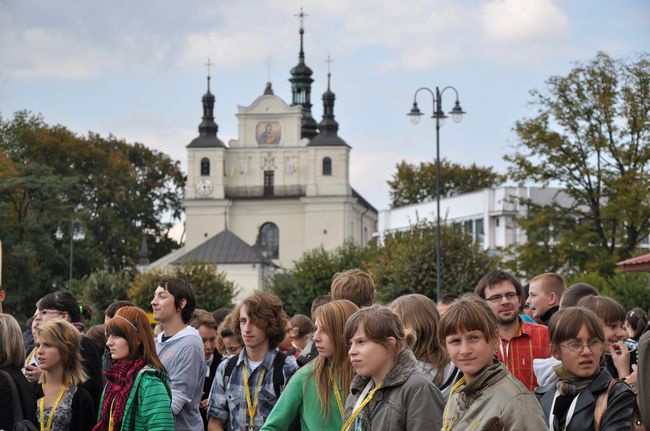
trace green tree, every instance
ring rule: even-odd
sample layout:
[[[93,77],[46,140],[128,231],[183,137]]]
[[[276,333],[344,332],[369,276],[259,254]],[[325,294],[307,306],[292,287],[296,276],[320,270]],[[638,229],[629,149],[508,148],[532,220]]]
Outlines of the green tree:
[[[388,182],[391,201],[391,208],[421,202],[428,198],[436,198],[436,162],[422,162],[418,165],[412,164],[403,161],[396,165],[397,171]],[[498,185],[505,179],[490,167],[481,167],[474,164],[467,166],[463,166],[457,163],[453,163],[443,158],[440,164],[440,175],[441,179],[440,192],[441,196],[466,193]]]
[[[291,271],[278,272],[269,281],[269,290],[283,300],[285,309],[289,315],[300,313],[309,316],[311,311],[311,302],[318,296],[329,294],[332,278],[335,273],[355,268],[367,270],[368,262],[376,252],[376,247],[372,244],[367,247],[347,243],[332,251],[327,251],[321,247],[307,252],[298,260],[294,262]]]
[[[369,264],[369,269],[375,281],[380,299],[386,303],[399,296],[412,293],[419,293],[436,299],[436,268],[435,245],[436,229],[432,222],[420,221],[409,230],[388,235],[384,240],[384,245],[375,258]],[[471,237],[455,227],[449,226],[441,226],[441,270],[441,294],[472,291],[480,278],[488,271],[496,268],[499,263],[498,258],[492,257],[472,241]]]
[[[650,58],[644,53],[631,60],[616,60],[601,52],[592,60],[579,64],[565,76],[553,76],[547,81],[545,91],[532,91],[532,104],[538,108],[536,116],[516,122],[515,130],[520,141],[513,154],[504,157],[511,163],[509,174],[516,182],[559,185],[564,190],[551,205],[538,206],[525,199],[520,202],[529,206],[529,216],[520,222],[530,238],[528,243],[516,249],[519,269],[525,275],[551,270],[567,273],[574,271],[593,271],[612,275],[616,261],[630,256],[650,233]]]
[[[234,283],[226,278],[226,273],[217,271],[217,265],[199,262],[189,262],[181,265],[175,265],[165,270],[156,270],[144,273],[137,273],[127,289],[128,298],[137,305],[146,310],[152,309],[150,303],[156,288],[161,280],[167,278],[180,278],[189,282],[193,289],[197,307],[212,311],[222,307],[231,307],[236,290]]]
[[[75,294],[82,304],[88,305],[92,307],[93,324],[102,323],[104,318],[104,312],[109,305],[116,300],[123,300],[128,299],[127,289],[132,280],[131,274],[127,272],[114,272],[107,270],[100,270],[82,278],[75,283]]]
[[[607,277],[595,272],[587,273],[577,273],[572,275],[567,281],[567,285],[579,282],[590,284],[596,288],[601,295],[608,296],[615,299],[623,305],[626,310],[636,307],[646,310],[650,309],[650,273],[644,272],[625,272],[617,271],[614,275]]]

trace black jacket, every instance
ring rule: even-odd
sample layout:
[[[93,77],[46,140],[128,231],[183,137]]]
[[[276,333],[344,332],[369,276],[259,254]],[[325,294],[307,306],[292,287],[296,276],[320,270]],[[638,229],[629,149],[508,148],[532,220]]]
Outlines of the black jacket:
[[[635,395],[627,384],[620,382],[613,386],[608,398],[607,408],[604,413],[601,422],[601,431],[623,431],[632,430],[632,417],[636,400]],[[601,393],[607,389],[609,382],[612,378],[607,370],[603,369],[590,385],[580,394],[573,417],[567,428],[567,431],[589,431],[594,430],[594,412],[596,400]],[[534,391],[540,401],[547,423],[549,418],[551,406],[555,395],[556,383],[551,383]]]
[[[94,404],[92,397],[86,389],[81,385],[76,387],[76,391],[72,399],[72,417],[69,431],[91,431],[97,422],[97,410]],[[43,396],[42,388],[39,386],[36,395],[37,400]]]
[[[1,369],[8,373],[14,382],[20,399],[20,404],[22,408],[23,418],[29,420],[37,426],[38,424],[36,415],[35,400],[32,387],[18,367],[5,367]],[[13,392],[9,382],[5,374],[0,373],[0,430],[9,430],[13,429],[14,420],[13,401]]]

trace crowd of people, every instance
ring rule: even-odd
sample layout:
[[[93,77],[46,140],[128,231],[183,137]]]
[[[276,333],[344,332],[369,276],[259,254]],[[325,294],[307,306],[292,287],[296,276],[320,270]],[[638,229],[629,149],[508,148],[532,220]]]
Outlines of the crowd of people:
[[[87,329],[83,324],[88,312],[69,291],[50,292],[36,303],[35,313],[23,331],[15,317],[0,312],[0,430],[89,431],[143,430],[233,431],[506,430],[650,430],[650,327],[647,313],[638,307],[627,311],[616,300],[600,295],[594,287],[581,283],[566,287],[561,275],[549,273],[532,278],[526,289],[511,273],[490,270],[476,285],[473,293],[445,295],[437,303],[422,294],[402,295],[386,305],[377,304],[372,276],[359,269],[334,274],[330,294],[313,299],[311,315],[287,316],[280,298],[268,292],[255,292],[231,309],[197,310],[192,287],[184,279],[162,279],[152,294],[151,306],[157,326],[153,329],[145,311],[126,300],[115,301],[105,310],[104,323]]]

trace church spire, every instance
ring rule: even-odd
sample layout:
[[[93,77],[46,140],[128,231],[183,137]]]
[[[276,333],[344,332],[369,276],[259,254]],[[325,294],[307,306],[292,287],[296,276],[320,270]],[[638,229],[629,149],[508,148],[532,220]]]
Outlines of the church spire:
[[[199,136],[190,143],[188,147],[225,147],[225,145],[217,138],[218,126],[214,119],[214,108],[215,98],[210,89],[211,76],[210,75],[210,66],[214,64],[208,59],[206,64],[208,72],[207,77],[207,92],[202,96],[203,115],[202,120],[198,128],[199,132]]]
[[[299,14],[295,14],[300,20],[300,26],[299,30],[300,38],[300,47],[298,63],[290,72],[292,77],[289,80],[292,86],[292,106],[301,105],[303,114],[301,130],[301,137],[312,138],[317,134],[317,125],[312,115],[311,110],[312,105],[310,100],[311,94],[311,85],[314,80],[310,77],[313,73],[311,69],[305,64],[304,43],[304,19],[307,15],[301,7]]]
[[[339,123],[335,119],[334,110],[335,98],[335,93],[331,91],[330,86],[331,76],[331,72],[328,71],[327,77],[327,90],[322,94],[323,106],[323,116],[321,121],[318,125],[319,132],[307,146],[347,146],[346,142],[338,136]],[[328,55],[328,69],[329,71],[329,65],[333,61]]]

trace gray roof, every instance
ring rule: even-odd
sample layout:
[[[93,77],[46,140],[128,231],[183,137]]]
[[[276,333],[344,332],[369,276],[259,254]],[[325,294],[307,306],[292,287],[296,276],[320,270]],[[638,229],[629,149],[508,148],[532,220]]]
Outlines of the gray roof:
[[[258,250],[246,243],[240,238],[230,231],[226,229],[184,254],[180,257],[172,262],[172,264],[179,264],[186,263],[190,261],[199,261],[220,264],[247,264],[258,263],[272,266],[276,266],[271,260],[267,258]]]

